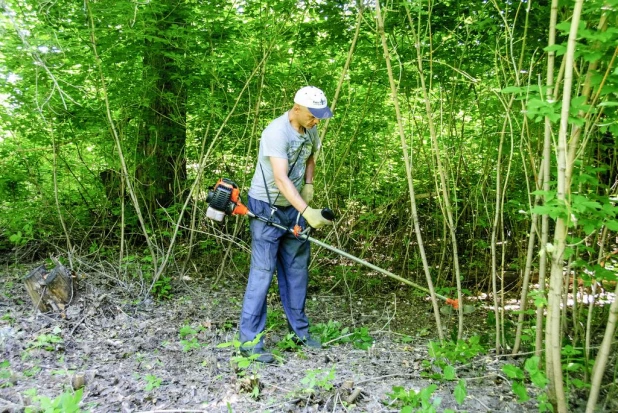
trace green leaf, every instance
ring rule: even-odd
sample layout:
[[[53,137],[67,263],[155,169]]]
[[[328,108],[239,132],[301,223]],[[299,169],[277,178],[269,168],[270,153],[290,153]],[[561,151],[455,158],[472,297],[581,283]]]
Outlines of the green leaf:
[[[455,399],[457,403],[461,405],[464,402],[467,395],[466,382],[464,379],[460,379],[458,383],[454,390]]]
[[[525,363],[524,367],[527,372],[531,374],[535,372],[539,371],[539,365],[540,359],[537,355],[532,357],[528,358]]]
[[[522,403],[528,401],[530,398],[525,387],[521,382],[517,381],[513,381],[512,385],[512,389],[514,393],[518,398],[518,402]]]
[[[182,327],[179,332],[180,336],[183,338],[189,335],[192,335],[197,333],[197,331],[190,326],[186,325]]]
[[[523,372],[520,368],[510,364],[509,364],[502,366],[502,370],[509,378],[514,379],[518,379],[523,380],[524,378],[524,374]]]
[[[525,91],[526,89],[522,87],[510,86],[501,90],[501,93],[507,94],[510,93],[521,93]]]
[[[605,222],[605,226],[610,230],[613,231],[618,231],[618,220],[609,220]]]
[[[536,371],[538,372],[532,373],[530,374],[530,378],[533,384],[542,389],[544,389],[548,383],[548,379],[546,378],[544,373],[540,371]]]
[[[446,365],[444,369],[444,378],[447,380],[454,380],[456,375],[454,367],[450,365]]]
[[[566,47],[564,45],[560,44],[553,44],[555,45],[548,46],[543,49],[544,51],[549,52],[556,52],[556,55],[559,56],[563,55],[566,51]]]

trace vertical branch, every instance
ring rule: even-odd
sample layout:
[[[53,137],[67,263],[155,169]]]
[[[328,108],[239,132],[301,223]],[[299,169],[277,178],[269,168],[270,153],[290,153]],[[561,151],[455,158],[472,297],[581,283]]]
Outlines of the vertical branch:
[[[121,178],[120,183],[120,199],[121,215],[120,240],[119,263],[119,268],[122,268],[122,265],[124,258],[126,227],[125,222],[126,218],[125,211],[126,213],[125,200],[126,193],[125,186],[125,180]]]
[[[577,32],[583,5],[583,0],[576,0],[573,12],[565,57],[566,61],[563,90],[562,106],[557,148],[557,200],[563,204],[565,208],[557,220],[554,235],[554,242],[551,255],[550,289],[548,295],[548,305],[546,321],[546,338],[545,342],[547,375],[549,379],[549,393],[550,399],[559,413],[566,412],[567,408],[562,375],[560,322],[562,290],[562,281],[564,274],[564,255],[569,223],[569,214],[567,210],[570,192],[570,179],[572,167],[567,161],[567,140],[569,113],[572,91],[574,67],[574,58],[577,39]],[[576,140],[571,142],[576,145]]]
[[[615,298],[610,307],[609,319],[608,320],[602,342],[597,355],[593,369],[591,383],[590,392],[586,408],[586,413],[592,413],[596,411],[596,406],[601,386],[602,378],[611,352],[611,348],[618,319],[618,299]],[[618,297],[618,283],[614,292],[615,297]]]
[[[497,276],[497,232],[502,218],[500,201],[502,196],[501,176],[502,162],[502,154],[504,143],[504,135],[506,131],[508,116],[504,121],[502,129],[500,133],[498,148],[498,154],[496,162],[496,184],[495,207],[494,217],[492,227],[490,249],[491,247],[491,272],[492,292],[494,305],[495,327],[495,345],[496,353],[500,355],[502,346],[501,340],[502,334],[502,325],[500,315],[503,311],[500,311],[500,304],[498,299]],[[505,113],[508,114],[508,110],[505,106]]]
[[[545,117],[544,124],[544,130],[543,153],[540,177],[542,184],[543,191],[547,194],[550,189],[551,171],[551,158],[552,130],[550,118]],[[547,266],[548,260],[546,247],[547,247],[549,236],[549,218],[548,214],[543,214],[541,218],[541,234],[539,254],[539,294],[545,299],[545,293]],[[555,52],[551,50],[548,55],[546,82],[547,89],[546,96],[548,101],[555,101],[559,90],[554,88]],[[544,311],[545,305],[538,305],[536,315],[535,352],[535,356],[540,358],[542,354],[543,344],[543,327]],[[548,47],[555,45],[558,4],[558,0],[552,0],[550,16]],[[545,194],[543,200],[547,199]]]
[[[414,29],[409,11],[406,6],[406,11],[409,19],[416,50],[416,61],[427,116],[427,120],[438,173],[440,180],[441,192],[451,240],[453,256],[453,262],[459,303],[463,302],[461,282],[461,275],[459,263],[459,256],[457,244],[456,227],[446,180],[446,174],[441,161],[441,156],[433,116],[430,98],[425,82],[425,77],[420,46],[420,41]],[[458,309],[458,339],[462,339],[463,329],[463,309],[461,304]],[[411,176],[409,180],[411,183]]]
[[[392,98],[396,113],[398,127],[403,153],[411,205],[412,217],[425,273],[434,311],[438,333],[441,341],[444,339],[441,325],[440,314],[437,301],[435,294],[428,263],[427,261],[420,229],[417,211],[414,186],[412,176],[412,161],[405,136],[402,117],[398,100],[397,88],[395,84],[390,58],[390,54],[386,40],[384,28],[384,22],[382,18],[379,0],[376,4],[376,16],[378,28],[378,33],[381,40],[385,61],[387,68]],[[460,305],[459,315],[464,315]],[[460,335],[462,330],[460,327],[459,333]]]
[[[73,256],[73,249],[69,233],[67,229],[66,224],[63,217],[59,200],[58,188],[57,171],[57,156],[58,147],[56,143],[55,134],[52,126],[50,125],[51,136],[52,138],[53,162],[53,173],[54,195],[55,202],[59,219],[61,223],[66,239],[68,252],[67,253],[69,260],[71,269],[73,269],[72,254]]]

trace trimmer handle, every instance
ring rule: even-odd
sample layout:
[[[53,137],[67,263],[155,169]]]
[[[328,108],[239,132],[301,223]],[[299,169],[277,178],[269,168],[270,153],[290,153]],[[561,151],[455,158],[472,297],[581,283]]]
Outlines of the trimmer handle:
[[[333,211],[330,209],[326,207],[322,209],[321,212],[322,217],[328,220],[332,221],[335,219],[335,215]]]

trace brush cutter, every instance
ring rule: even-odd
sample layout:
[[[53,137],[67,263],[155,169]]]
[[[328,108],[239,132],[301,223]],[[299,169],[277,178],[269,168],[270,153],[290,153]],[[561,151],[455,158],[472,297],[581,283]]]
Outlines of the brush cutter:
[[[305,240],[309,241],[349,259],[403,283],[430,294],[430,291],[424,287],[350,254],[314,238],[309,235],[311,227],[307,227],[304,231],[297,223],[293,228],[289,228],[273,221],[269,218],[257,215],[251,212],[242,202],[240,196],[240,191],[236,183],[226,178],[219,180],[215,186],[209,190],[207,197],[207,202],[209,206],[207,210],[207,217],[216,221],[222,221],[226,215],[245,215],[252,218],[257,219],[267,224],[291,233],[300,240]],[[454,309],[459,309],[459,303],[457,299],[453,299],[437,294],[434,295],[443,300]],[[334,212],[327,208],[322,209],[322,217],[332,221],[335,217]]]

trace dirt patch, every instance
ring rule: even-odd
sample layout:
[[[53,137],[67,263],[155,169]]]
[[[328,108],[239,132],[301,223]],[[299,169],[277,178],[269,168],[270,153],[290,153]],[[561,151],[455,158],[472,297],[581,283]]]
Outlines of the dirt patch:
[[[457,366],[457,379],[466,379],[466,395],[461,405],[455,400],[458,380],[446,381],[432,380],[423,376],[423,361],[428,360],[427,343],[435,336],[430,304],[422,297],[373,294],[369,296],[322,294],[314,288],[310,293],[307,312],[314,324],[339,323],[339,328],[364,328],[374,341],[366,350],[339,339],[317,352],[304,349],[284,350],[287,331],[275,291],[270,297],[270,330],[266,338],[267,345],[278,350],[278,362],[272,365],[251,364],[241,369],[233,344],[244,287],[243,277],[214,290],[208,280],[176,282],[172,299],[164,301],[139,301],[127,295],[127,286],[98,278],[81,278],[78,293],[64,314],[36,314],[20,280],[33,266],[8,269],[1,293],[0,348],[2,352],[0,370],[0,411],[23,411],[26,406],[40,406],[73,395],[73,389],[82,387],[81,410],[94,412],[197,411],[206,412],[395,412],[401,409],[388,395],[397,387],[419,391],[435,384],[434,392],[427,400],[436,405],[436,411],[503,412],[538,411],[535,401],[519,404],[501,368],[505,361],[490,354],[478,356],[464,366]],[[456,320],[444,320],[450,329]]]

